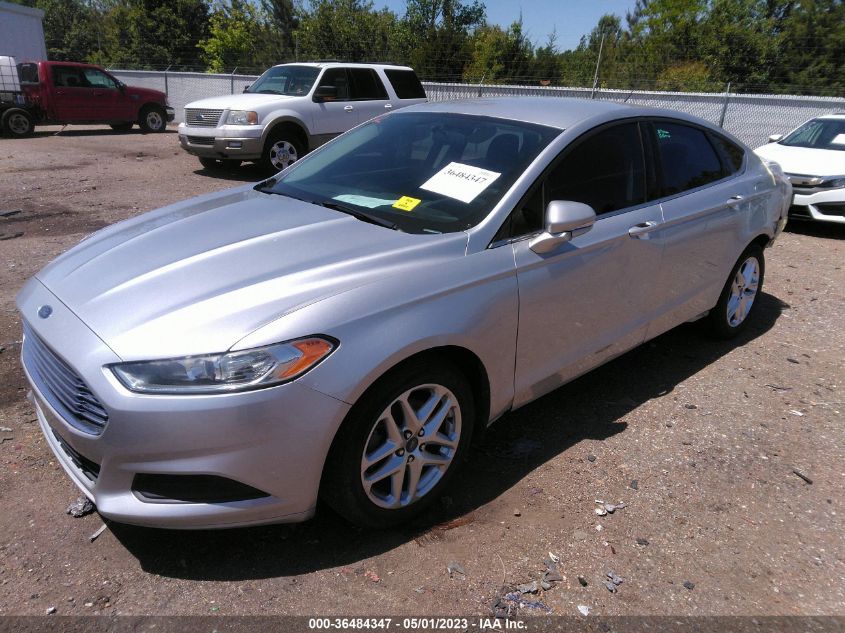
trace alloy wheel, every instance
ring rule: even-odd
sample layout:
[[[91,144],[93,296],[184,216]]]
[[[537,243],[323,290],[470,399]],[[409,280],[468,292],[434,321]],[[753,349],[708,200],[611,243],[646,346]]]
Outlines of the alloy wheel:
[[[738,327],[748,315],[758,292],[760,276],[760,264],[756,257],[750,256],[738,268],[731,287],[730,296],[728,300],[726,314],[728,322],[731,327]]]

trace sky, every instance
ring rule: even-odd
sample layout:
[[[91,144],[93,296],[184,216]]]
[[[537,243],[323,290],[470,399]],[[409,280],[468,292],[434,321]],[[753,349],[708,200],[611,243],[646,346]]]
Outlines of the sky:
[[[497,24],[505,28],[518,18],[521,9],[524,29],[534,44],[544,45],[548,35],[556,27],[557,35],[557,42],[559,50],[571,49],[576,47],[582,35],[588,34],[597,23],[600,16],[606,13],[615,13],[623,19],[623,26],[626,12],[633,8],[635,0],[521,0],[482,0],[487,9],[487,21],[491,24]],[[404,15],[406,0],[374,0],[375,8],[386,7],[399,14]]]

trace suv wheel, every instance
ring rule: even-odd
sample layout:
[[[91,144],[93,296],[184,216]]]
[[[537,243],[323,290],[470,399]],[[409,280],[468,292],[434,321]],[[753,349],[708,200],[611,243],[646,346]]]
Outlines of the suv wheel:
[[[275,132],[270,135],[266,141],[262,161],[263,167],[268,171],[276,173],[286,168],[304,155],[304,149],[298,139],[289,131],[286,130],[281,132]]]

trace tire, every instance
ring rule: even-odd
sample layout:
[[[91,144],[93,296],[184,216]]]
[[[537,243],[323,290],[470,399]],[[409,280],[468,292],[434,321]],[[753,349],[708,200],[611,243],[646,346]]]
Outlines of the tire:
[[[763,286],[765,267],[763,249],[758,245],[752,244],[742,254],[729,275],[716,306],[708,313],[707,324],[710,333],[718,338],[727,339],[735,337],[746,327],[750,317],[759,302],[758,298]]]
[[[462,373],[451,365],[415,361],[404,365],[387,375],[366,392],[350,412],[337,434],[328,455],[321,485],[321,497],[339,514],[352,523],[363,527],[386,528],[406,522],[425,512],[442,493],[464,460],[471,442],[476,408],[470,384]],[[421,424],[418,416],[421,412],[428,422]],[[413,416],[403,411],[416,411]]]
[[[296,134],[289,129],[284,129],[277,132],[272,132],[266,140],[262,157],[260,162],[263,169],[274,174],[281,171],[304,155],[305,151],[303,144]]]
[[[34,120],[31,114],[25,110],[20,108],[10,108],[4,112],[0,121],[0,128],[12,136],[21,138],[31,136],[34,131]]]
[[[234,169],[240,166],[243,161],[236,159],[217,159],[209,157],[199,157],[199,161],[205,169],[218,171],[221,170]]]
[[[167,125],[166,112],[161,106],[155,105],[146,105],[140,111],[138,124],[143,132],[148,133],[158,133],[166,131]]]
[[[123,122],[125,123],[111,124],[110,123],[110,127],[115,131],[120,132],[126,132],[132,129],[134,123],[130,122]]]

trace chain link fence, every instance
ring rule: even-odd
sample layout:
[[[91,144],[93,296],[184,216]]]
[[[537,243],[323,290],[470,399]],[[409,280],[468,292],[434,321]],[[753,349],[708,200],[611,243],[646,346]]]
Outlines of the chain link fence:
[[[771,133],[786,133],[808,119],[821,115],[845,111],[845,99],[832,97],[719,93],[694,93],[617,90],[540,86],[488,85],[422,82],[431,101],[442,101],[471,98],[501,96],[533,96],[589,98],[677,110],[691,114],[721,126],[750,146],[755,147],[764,144]],[[176,121],[183,121],[185,104],[204,98],[239,93],[256,79],[256,75],[195,73],[189,72],[113,70],[113,74],[127,84],[156,89],[167,92],[170,103],[176,110]]]

